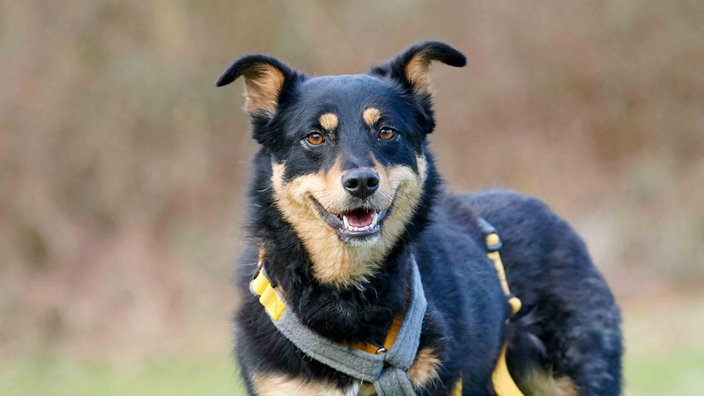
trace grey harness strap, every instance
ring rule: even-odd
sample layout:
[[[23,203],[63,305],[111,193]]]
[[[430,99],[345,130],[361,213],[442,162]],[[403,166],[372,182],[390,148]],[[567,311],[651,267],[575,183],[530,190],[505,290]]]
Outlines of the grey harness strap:
[[[411,301],[400,329],[390,349],[376,354],[367,353],[352,346],[337,343],[319,335],[304,325],[294,313],[287,307],[277,320],[266,310],[278,330],[299,349],[312,358],[336,370],[362,381],[372,382],[378,395],[383,396],[411,396],[415,395],[406,372],[414,361],[418,348],[423,319],[427,304],[415,258],[411,255],[412,285],[412,294]],[[274,289],[282,301],[286,301],[280,290]]]

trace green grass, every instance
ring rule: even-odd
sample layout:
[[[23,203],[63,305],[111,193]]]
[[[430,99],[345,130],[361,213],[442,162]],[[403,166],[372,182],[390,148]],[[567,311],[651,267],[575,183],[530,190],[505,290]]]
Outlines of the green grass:
[[[693,348],[691,349],[679,349],[660,354],[626,355],[625,366],[626,395],[633,396],[679,395],[683,396],[692,395],[700,395],[704,393],[704,348]]]
[[[213,359],[201,358],[191,360],[173,359],[156,359],[138,368],[100,364],[93,365],[60,359],[44,359],[34,358],[12,366],[3,366],[0,372],[0,396],[33,396],[37,395],[60,396],[107,396],[128,395],[132,396],[181,395],[239,396],[245,394],[241,382],[236,378],[235,369],[231,362],[224,358]],[[704,387],[704,349],[695,348],[674,350],[666,354],[627,355],[625,361],[626,396],[696,395],[701,394]]]
[[[53,359],[34,359],[25,361],[12,367],[4,367],[0,372],[0,395],[9,396],[36,396],[40,395],[55,396],[107,396],[128,395],[132,396],[181,395],[239,396],[246,395],[240,381],[236,378],[234,366],[228,360],[208,359],[200,358],[192,360],[159,359],[143,365],[139,368],[119,367],[103,364],[93,365]]]

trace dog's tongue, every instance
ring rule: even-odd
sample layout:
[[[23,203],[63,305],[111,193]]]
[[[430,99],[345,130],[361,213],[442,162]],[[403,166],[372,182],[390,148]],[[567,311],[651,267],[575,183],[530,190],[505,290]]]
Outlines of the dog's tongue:
[[[368,226],[372,223],[373,219],[374,211],[371,209],[359,209],[353,211],[346,214],[347,219],[350,225],[356,227],[364,227]]]

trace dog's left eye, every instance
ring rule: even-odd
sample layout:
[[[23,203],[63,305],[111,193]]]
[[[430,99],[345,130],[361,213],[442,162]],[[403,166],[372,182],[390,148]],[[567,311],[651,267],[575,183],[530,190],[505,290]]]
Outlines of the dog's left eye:
[[[393,128],[383,127],[379,132],[378,136],[380,140],[389,140],[393,138],[396,134],[396,132]]]
[[[322,134],[315,132],[306,136],[306,140],[310,145],[317,146],[323,143],[325,140]]]

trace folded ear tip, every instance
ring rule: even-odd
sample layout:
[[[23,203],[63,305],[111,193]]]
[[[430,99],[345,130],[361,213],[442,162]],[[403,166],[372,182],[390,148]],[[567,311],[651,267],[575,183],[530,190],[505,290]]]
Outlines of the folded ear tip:
[[[231,83],[237,79],[240,75],[240,73],[236,72],[231,69],[228,69],[220,76],[216,82],[216,86],[218,87],[222,87],[227,85]]]
[[[457,52],[450,60],[449,64],[450,66],[459,67],[463,67],[467,65],[467,59],[465,55],[459,52]]]
[[[244,55],[235,60],[223,73],[218,79],[216,83],[216,87],[221,87],[231,83],[241,76],[246,69],[258,63],[274,63],[276,60],[267,56],[259,54],[247,54],[249,55]]]
[[[216,82],[216,87],[221,87],[227,85],[231,83],[239,77],[240,73],[240,61],[235,61],[232,65],[228,67],[218,79]]]
[[[446,43],[439,41],[427,41],[426,45],[430,47],[434,47],[435,51],[437,51],[438,55],[442,55],[441,60],[448,65],[455,67],[463,67],[467,64],[467,60],[465,55],[461,52],[450,45]]]
[[[445,48],[444,55],[442,61],[446,64],[450,66],[457,67],[463,67],[467,64],[467,60],[465,55],[453,48],[448,46],[449,47]]]
[[[216,82],[215,86],[220,87],[230,84],[240,77],[244,77],[245,83],[245,110],[252,116],[259,114],[274,114],[277,108],[279,97],[287,79],[293,81],[298,74],[280,61],[270,56],[258,54],[250,54],[238,58],[226,69]]]
[[[232,82],[232,79],[228,79],[225,75],[222,75],[216,82],[216,87],[222,87]]]

